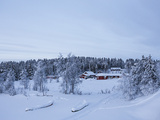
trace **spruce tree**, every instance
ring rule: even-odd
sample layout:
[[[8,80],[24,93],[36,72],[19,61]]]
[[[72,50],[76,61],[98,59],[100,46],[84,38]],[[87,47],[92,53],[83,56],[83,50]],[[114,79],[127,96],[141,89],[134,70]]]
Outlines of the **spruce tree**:
[[[143,64],[144,70],[142,78],[140,84],[140,90],[143,94],[144,95],[152,94],[153,93],[157,91],[159,87],[160,82],[158,76],[157,69],[156,71],[156,66],[155,62],[151,59],[151,56],[147,57],[146,57],[144,62]]]

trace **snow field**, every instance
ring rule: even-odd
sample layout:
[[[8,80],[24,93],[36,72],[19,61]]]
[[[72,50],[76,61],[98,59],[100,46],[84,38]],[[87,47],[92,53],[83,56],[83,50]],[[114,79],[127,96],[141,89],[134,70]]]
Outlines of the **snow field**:
[[[34,91],[29,91],[27,96],[21,95],[11,96],[3,94],[0,95],[0,112],[1,114],[0,119],[3,120],[13,120],[11,119],[18,120],[48,120],[52,119],[57,120],[107,120],[105,119],[112,120],[160,120],[160,91],[152,95],[144,97],[138,98],[132,101],[128,101],[124,100],[118,92],[112,91],[113,87],[119,84],[118,80],[120,79],[100,80],[100,81],[92,79],[87,80],[83,80],[83,83],[79,87],[82,92],[82,95],[67,95],[60,93],[60,84],[53,80],[52,82],[48,81],[48,85],[49,90],[47,94],[49,96],[42,96],[42,94]],[[40,107],[46,105],[50,101],[54,101],[53,105],[49,107],[26,112],[25,109],[28,108],[35,108]],[[72,108],[76,109],[83,104],[84,99],[86,101],[84,106],[87,102],[88,106],[81,110],[77,112],[71,112]],[[112,92],[109,94],[101,94],[101,90],[105,90],[106,88]],[[16,82],[16,87],[20,86]],[[32,85],[32,80],[30,84]]]

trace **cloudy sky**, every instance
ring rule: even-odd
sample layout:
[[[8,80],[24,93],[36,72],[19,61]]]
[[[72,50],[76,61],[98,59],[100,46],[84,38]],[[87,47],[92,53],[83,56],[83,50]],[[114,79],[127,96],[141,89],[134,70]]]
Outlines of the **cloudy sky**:
[[[44,58],[57,58],[60,52],[65,56],[70,52],[77,56],[105,57],[116,58],[141,58],[142,54],[148,56],[150,53],[154,59],[160,59],[160,2],[157,0],[0,0],[0,60],[20,60]]]

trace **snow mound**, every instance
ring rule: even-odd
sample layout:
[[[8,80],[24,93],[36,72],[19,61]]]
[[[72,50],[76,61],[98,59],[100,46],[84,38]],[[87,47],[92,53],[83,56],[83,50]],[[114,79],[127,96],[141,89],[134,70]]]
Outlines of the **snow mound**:
[[[85,100],[84,100],[76,106],[71,109],[72,112],[77,112],[83,109],[89,105],[89,103]]]
[[[49,107],[53,105],[54,101],[49,101],[48,103],[40,106],[41,105],[35,106],[37,107],[27,108],[25,109],[26,113],[27,111],[31,111],[35,110]]]

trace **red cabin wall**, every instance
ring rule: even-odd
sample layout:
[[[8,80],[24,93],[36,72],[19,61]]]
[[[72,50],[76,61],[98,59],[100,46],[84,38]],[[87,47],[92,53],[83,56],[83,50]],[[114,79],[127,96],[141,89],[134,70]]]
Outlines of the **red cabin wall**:
[[[105,80],[111,78],[120,78],[120,76],[109,76],[111,77],[107,76],[106,77],[104,76],[99,76],[98,75],[97,80]]]
[[[103,76],[99,76],[98,75],[97,80],[104,80],[106,78]]]
[[[81,75],[80,78],[85,78],[85,75]]]

